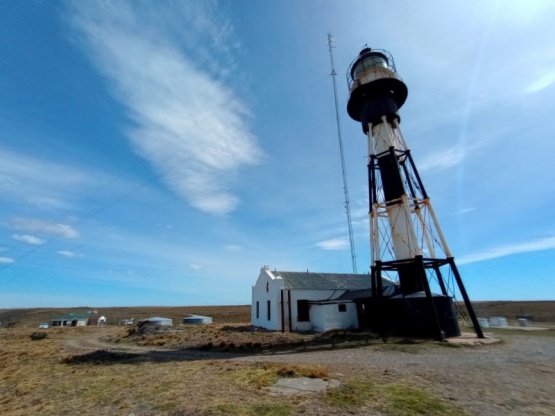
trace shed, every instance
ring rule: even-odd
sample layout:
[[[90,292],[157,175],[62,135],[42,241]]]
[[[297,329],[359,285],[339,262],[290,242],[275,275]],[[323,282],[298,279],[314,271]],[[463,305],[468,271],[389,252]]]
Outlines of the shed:
[[[174,321],[170,318],[156,317],[153,317],[139,321],[141,322],[145,322],[151,325],[160,326],[172,326]]]
[[[183,318],[183,323],[186,324],[210,324],[213,322],[212,317],[197,315],[191,314]]]
[[[75,313],[70,313],[66,315],[60,316],[51,320],[51,327],[68,327],[87,326],[89,318],[89,314],[84,312],[73,312]]]
[[[314,331],[323,332],[335,329],[356,329],[358,321],[357,318],[357,307],[355,303],[350,301],[334,301],[328,302],[325,301],[321,302],[310,302],[310,319]]]
[[[97,321],[97,326],[102,327],[106,326],[107,320],[105,316],[101,316]]]

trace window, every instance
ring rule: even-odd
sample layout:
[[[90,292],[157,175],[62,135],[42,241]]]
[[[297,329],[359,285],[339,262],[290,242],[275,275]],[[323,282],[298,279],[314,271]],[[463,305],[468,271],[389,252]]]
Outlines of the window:
[[[269,299],[267,302],[267,320],[269,321],[271,318],[271,303]]]
[[[346,312],[346,304],[338,304],[338,308],[339,312]]]
[[[297,321],[300,322],[305,322],[310,320],[309,315],[309,307],[308,300],[297,300]]]
[[[256,319],[259,319],[259,301],[256,301]]]

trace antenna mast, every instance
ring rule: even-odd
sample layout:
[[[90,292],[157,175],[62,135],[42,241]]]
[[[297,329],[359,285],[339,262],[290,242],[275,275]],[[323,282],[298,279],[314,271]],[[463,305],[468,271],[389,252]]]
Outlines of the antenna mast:
[[[352,264],[353,273],[357,273],[356,255],[353,234],[351,215],[347,181],[347,176],[344,157],[343,144],[341,131],[340,120],[338,105],[336,81],[336,73],[334,65],[333,52],[333,37],[331,33],[328,33],[328,43],[331,67],[331,74],[333,84],[337,129],[340,152],[343,181],[343,186],[345,198],[345,204],[344,204],[347,216],[348,227],[350,244]]]

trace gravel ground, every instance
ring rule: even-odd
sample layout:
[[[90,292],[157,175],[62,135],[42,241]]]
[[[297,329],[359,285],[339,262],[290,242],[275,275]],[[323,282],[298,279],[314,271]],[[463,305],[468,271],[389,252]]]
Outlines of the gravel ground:
[[[402,379],[428,389],[462,407],[471,415],[555,415],[555,343],[553,337],[527,335],[504,336],[501,344],[483,346],[452,348],[430,344],[418,345],[396,345],[370,346],[351,349],[241,357],[240,360],[282,362],[301,364],[324,364],[339,373],[351,376],[358,374],[377,374],[383,379],[384,373],[393,381]]]

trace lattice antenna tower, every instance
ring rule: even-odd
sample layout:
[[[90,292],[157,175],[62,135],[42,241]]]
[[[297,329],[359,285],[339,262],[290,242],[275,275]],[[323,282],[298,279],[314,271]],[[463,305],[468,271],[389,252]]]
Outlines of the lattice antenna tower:
[[[339,111],[337,94],[336,77],[336,73],[334,64],[333,49],[333,45],[334,39],[332,34],[328,32],[328,44],[331,68],[331,75],[333,83],[333,87],[335,104],[336,120],[341,162],[344,195],[345,199],[344,204],[347,218],[350,246],[353,273],[357,273],[356,253],[354,241],[351,214],[349,195],[347,181],[347,175],[344,154],[342,137]]]

